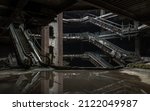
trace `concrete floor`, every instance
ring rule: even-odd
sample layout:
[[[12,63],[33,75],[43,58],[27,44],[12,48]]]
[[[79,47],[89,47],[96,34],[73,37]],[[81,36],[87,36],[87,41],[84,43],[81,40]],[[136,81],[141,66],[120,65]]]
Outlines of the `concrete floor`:
[[[139,94],[146,93],[150,94],[150,70],[141,69],[123,68],[125,69],[111,70],[56,70],[52,71],[52,70],[45,69],[42,71],[46,71],[50,74],[48,75],[52,75],[53,79],[51,78],[50,84],[51,88],[49,89],[50,93],[57,93],[60,88],[64,88],[63,89],[61,93],[71,94],[82,93],[88,94],[107,93],[113,94],[114,93],[122,93],[129,94],[127,93],[135,94]],[[0,71],[0,93],[14,93],[16,82],[20,75],[26,75],[27,78],[30,78],[33,72],[35,73],[37,71],[38,73],[41,69],[35,70],[36,69],[29,71],[15,71],[17,70],[9,71],[11,70]],[[34,87],[32,93],[40,93],[37,91],[39,87]],[[47,76],[46,80],[50,78]],[[61,80],[63,76],[64,78],[65,79]],[[38,80],[39,80],[41,76],[40,75]],[[31,80],[28,81],[32,82]]]
[[[150,93],[150,70],[136,69],[132,69],[124,68],[126,69],[106,71],[101,70],[97,71],[90,71],[82,70],[70,71],[65,71],[63,72],[65,76],[64,77],[64,93],[118,93],[116,92],[125,93]],[[126,91],[122,91],[123,88]],[[115,89],[116,87],[116,91]]]

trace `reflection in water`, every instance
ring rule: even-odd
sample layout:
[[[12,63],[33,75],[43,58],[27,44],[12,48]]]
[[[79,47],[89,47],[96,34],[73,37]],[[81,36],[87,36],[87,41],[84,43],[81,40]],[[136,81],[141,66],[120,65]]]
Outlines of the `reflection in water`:
[[[39,72],[41,71],[35,71],[27,73],[19,73],[13,74],[12,75],[13,71],[11,71],[12,73],[8,75],[6,72],[2,74],[0,74],[0,93],[46,93],[55,94],[59,93],[72,94],[81,93],[85,94],[110,93],[110,94],[117,93],[124,93],[126,94],[131,93],[135,94],[136,93],[150,93],[150,75],[149,70],[140,70],[140,71],[136,69],[123,69],[121,70],[114,70],[110,71],[106,70],[99,70],[95,71],[91,70],[69,70],[49,71],[45,71]]]
[[[61,73],[58,73],[54,71],[53,74],[54,78],[53,79],[53,86],[49,89],[49,93],[54,94],[58,94],[59,92],[59,94],[63,93],[63,73],[59,72]]]

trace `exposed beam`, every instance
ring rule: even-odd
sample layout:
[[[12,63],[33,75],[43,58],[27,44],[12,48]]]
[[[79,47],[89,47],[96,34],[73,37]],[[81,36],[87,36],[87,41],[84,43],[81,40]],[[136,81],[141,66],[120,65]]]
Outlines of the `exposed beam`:
[[[107,9],[115,13],[126,16],[127,17],[134,18],[132,19],[137,19],[137,18],[133,13],[129,12],[126,10],[120,8],[116,6],[106,2],[107,1],[101,0],[83,0],[84,2],[89,3],[89,5],[93,6],[97,8],[102,8]]]

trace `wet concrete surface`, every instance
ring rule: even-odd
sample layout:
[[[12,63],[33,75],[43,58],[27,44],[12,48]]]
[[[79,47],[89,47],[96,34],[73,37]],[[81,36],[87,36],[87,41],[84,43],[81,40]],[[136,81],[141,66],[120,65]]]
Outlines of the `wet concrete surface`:
[[[66,71],[62,72],[64,73],[64,93],[92,93],[90,94],[97,93],[132,93],[132,94],[136,93],[140,94],[141,93],[150,93],[150,70],[136,69],[129,69],[125,68],[127,69],[115,70],[106,71],[108,70],[102,71],[104,70],[94,71],[84,70]]]
[[[116,93],[123,94],[141,94],[146,93],[150,94],[150,70],[137,69],[133,69],[125,68],[126,69],[110,70],[55,70],[51,71],[46,69],[47,75],[44,79],[47,81],[48,79],[49,89],[49,93],[54,94],[60,93],[71,94],[108,94],[118,94]],[[34,94],[41,93],[40,88],[40,83],[42,76],[41,77],[42,73],[40,70],[36,70],[32,71],[22,72],[24,73],[18,72],[15,75],[15,70],[14,72],[13,70],[11,75],[11,71],[0,71],[0,93],[32,93]],[[16,92],[16,89],[20,89],[18,90]],[[20,79],[18,78],[22,78],[22,80]]]
[[[144,69],[139,69],[133,68],[135,69],[124,69],[119,72],[131,75],[134,75],[139,77],[142,83],[143,82],[149,84],[150,84],[150,70]]]

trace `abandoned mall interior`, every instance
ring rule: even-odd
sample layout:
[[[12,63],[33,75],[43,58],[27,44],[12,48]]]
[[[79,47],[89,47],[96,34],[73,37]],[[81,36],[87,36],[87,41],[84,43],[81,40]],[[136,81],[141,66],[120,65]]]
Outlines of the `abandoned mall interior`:
[[[71,0],[0,0],[0,93],[5,94],[150,94],[150,26],[150,0]]]

